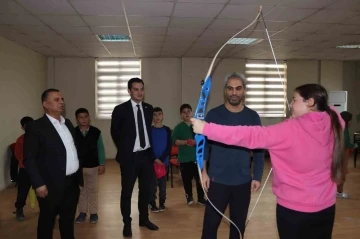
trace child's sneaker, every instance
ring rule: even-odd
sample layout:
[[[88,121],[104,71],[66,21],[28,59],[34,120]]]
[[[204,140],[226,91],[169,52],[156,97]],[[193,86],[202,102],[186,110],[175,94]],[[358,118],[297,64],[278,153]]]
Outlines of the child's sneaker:
[[[203,205],[207,204],[206,203],[206,200],[202,198],[198,199],[198,204]]]
[[[19,209],[17,209],[15,213],[16,215],[16,219],[19,221],[23,221],[24,220],[24,216],[23,209],[21,208]]]
[[[86,219],[87,216],[86,213],[80,213],[78,217],[76,219],[76,223],[83,223]]]
[[[159,209],[156,205],[156,203],[152,202],[149,204],[149,207],[151,211],[152,212],[156,213],[159,212]]]
[[[194,197],[188,197],[187,195],[186,199],[187,197],[187,205],[189,205],[189,206],[193,204],[194,203],[193,198]]]
[[[98,221],[98,215],[96,214],[90,214],[90,223],[97,223]]]
[[[349,197],[350,196],[346,193],[342,192],[343,193],[337,192],[336,195],[337,198],[341,198],[348,199]]]
[[[164,204],[160,204],[159,209],[160,212],[162,212],[166,210],[166,208]]]

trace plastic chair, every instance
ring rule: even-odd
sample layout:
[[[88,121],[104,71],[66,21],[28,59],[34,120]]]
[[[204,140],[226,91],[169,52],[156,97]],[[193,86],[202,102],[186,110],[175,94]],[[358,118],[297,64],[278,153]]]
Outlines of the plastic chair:
[[[178,167],[181,165],[178,162],[178,158],[177,160],[178,154],[178,146],[172,146],[172,148],[170,156],[169,170],[170,174],[171,184],[171,188],[173,188],[173,166]]]

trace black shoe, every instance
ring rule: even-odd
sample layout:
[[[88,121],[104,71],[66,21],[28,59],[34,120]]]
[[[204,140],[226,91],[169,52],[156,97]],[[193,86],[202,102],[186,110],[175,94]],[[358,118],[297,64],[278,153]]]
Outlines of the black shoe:
[[[198,204],[203,205],[205,205],[206,204],[206,200],[202,198],[199,198],[198,200]]]
[[[148,220],[147,221],[141,222],[139,224],[140,227],[145,227],[149,229],[149,230],[153,230],[155,231],[159,229],[160,228]]]
[[[23,221],[24,219],[24,215],[22,207],[21,209],[17,209],[15,213],[16,215],[16,219],[19,221]]]
[[[123,236],[126,237],[132,237],[132,231],[131,226],[127,225],[124,225],[123,232]]]
[[[162,212],[166,210],[166,208],[164,204],[160,204],[159,209],[160,212]]]
[[[90,214],[90,223],[97,223],[98,221],[98,215],[96,214]]]
[[[156,213],[159,212],[159,208],[157,207],[155,202],[151,202],[149,205],[149,207],[151,211],[152,212]]]
[[[75,221],[75,223],[79,223],[77,224],[82,223],[85,221],[87,217],[86,213],[83,213],[81,211]]]

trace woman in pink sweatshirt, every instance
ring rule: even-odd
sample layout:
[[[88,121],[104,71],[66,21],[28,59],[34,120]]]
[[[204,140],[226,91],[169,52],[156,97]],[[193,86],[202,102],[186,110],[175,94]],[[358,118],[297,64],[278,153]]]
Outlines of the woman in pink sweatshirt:
[[[273,192],[277,198],[277,207],[276,212],[278,232],[281,239],[307,239],[311,238],[322,239],[331,238],[335,215],[336,187],[341,180],[341,163],[343,155],[343,133],[344,123],[339,114],[328,105],[328,95],[325,88],[317,84],[305,84],[295,89],[291,105],[292,118],[281,123],[267,127],[255,126],[224,126],[193,119],[192,120],[194,132],[205,135],[208,139],[229,145],[241,146],[252,149],[257,148],[268,149],[271,157],[273,172]]]

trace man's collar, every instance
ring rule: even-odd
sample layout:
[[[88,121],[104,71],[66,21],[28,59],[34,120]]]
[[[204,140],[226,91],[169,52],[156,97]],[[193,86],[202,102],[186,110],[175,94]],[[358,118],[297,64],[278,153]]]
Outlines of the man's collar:
[[[57,122],[59,122],[58,120],[46,113],[46,115],[53,124]],[[65,121],[64,117],[60,115],[60,119],[60,124],[64,124],[65,122]]]
[[[131,99],[132,100],[130,100],[133,108],[137,107],[137,104],[139,104],[141,106],[142,106],[142,102],[138,103],[137,103],[136,102]]]

